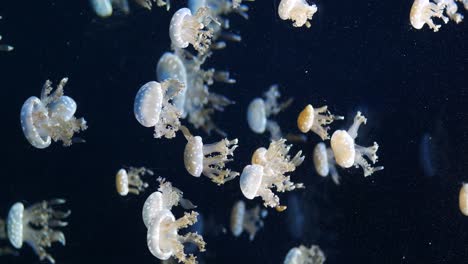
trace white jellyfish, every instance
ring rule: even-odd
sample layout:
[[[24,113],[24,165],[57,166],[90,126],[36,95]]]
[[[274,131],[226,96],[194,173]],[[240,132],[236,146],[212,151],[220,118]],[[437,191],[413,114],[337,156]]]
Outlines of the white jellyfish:
[[[314,109],[312,105],[309,104],[301,111],[298,117],[297,122],[298,127],[301,132],[306,133],[310,131],[314,132],[316,134],[323,140],[329,139],[328,130],[331,128],[323,126],[330,124],[335,120],[342,120],[345,118],[342,116],[336,116],[331,114],[327,106],[324,106]]]
[[[64,95],[63,89],[69,78],[63,78],[53,93],[52,92],[51,82],[47,80],[43,87],[40,98],[33,96],[26,100],[22,107],[20,116],[22,129],[25,136],[32,146],[42,149],[47,147],[51,144],[51,140],[56,141],[62,141],[64,146],[70,146],[76,138],[73,138],[74,134],[86,129],[86,121],[82,118],[78,119],[74,117],[77,107],[76,102],[71,98]]]
[[[459,208],[463,215],[468,216],[468,185],[467,183],[463,183],[459,193]]]
[[[190,253],[188,256],[184,252],[184,243],[192,243],[197,245],[200,251],[204,252],[206,243],[203,241],[203,237],[195,233],[187,233],[184,235],[179,235],[179,230],[194,224],[197,220],[198,213],[193,211],[189,213],[184,213],[184,216],[178,219],[171,213],[171,208],[178,205],[182,198],[182,192],[163,179],[159,177],[160,186],[157,192],[153,193],[144,204],[142,214],[143,220],[148,229],[147,234],[147,244],[150,251],[154,256],[161,260],[166,260],[173,256],[180,262],[191,264],[196,263],[196,257]]]
[[[230,223],[230,227],[232,234],[236,237],[240,236],[244,230],[249,234],[249,239],[253,241],[258,230],[262,228],[264,225],[263,219],[267,216],[267,211],[264,209],[262,209],[258,206],[247,210],[244,202],[241,200],[235,203],[231,211]]]
[[[7,220],[7,234],[10,242],[16,249],[20,249],[24,241],[33,248],[34,252],[38,255],[40,260],[46,260],[51,263],[55,263],[54,258],[46,252],[46,248],[50,247],[52,243],[57,242],[65,246],[65,235],[60,231],[55,230],[56,227],[64,227],[68,223],[62,220],[66,218],[70,215],[71,211],[61,211],[55,209],[52,207],[65,204],[65,200],[61,199],[55,199],[48,201],[44,201],[35,204],[25,209],[23,203],[19,202],[15,203],[10,209]]]
[[[154,127],[155,130],[154,135],[155,138],[160,138],[163,136],[167,138],[171,138],[175,137],[175,132],[179,130],[180,123],[179,119],[181,115],[180,111],[171,103],[173,97],[177,96],[184,88],[184,84],[174,79],[168,79],[160,83],[153,81],[147,83],[140,88],[135,98],[134,105],[134,114],[139,123],[146,127]],[[174,90],[169,94],[168,90],[171,86]]]
[[[434,23],[431,17],[436,17],[442,19],[446,24],[449,19],[443,15],[444,10],[446,6],[443,2],[434,3],[429,0],[414,0],[410,13],[410,21],[412,26],[416,29],[420,29],[426,24],[435,32],[437,32],[441,26]]]
[[[283,20],[290,20],[294,21],[293,26],[296,27],[302,27],[304,24],[308,29],[311,25],[308,20],[311,20],[313,16],[317,11],[317,7],[315,4],[309,5],[306,0],[281,0],[278,9],[278,13],[279,17]]]
[[[175,12],[170,22],[169,33],[172,44],[175,48],[187,48],[191,44],[194,48],[194,49],[203,54],[207,52],[211,44],[211,39],[213,35],[213,30],[206,26],[213,22],[217,22],[210,16],[208,7],[200,7],[193,16],[189,8],[182,8]]]
[[[248,107],[247,114],[247,119],[249,126],[254,133],[262,134],[266,129],[270,132],[272,140],[277,140],[282,137],[280,127],[276,121],[269,119],[270,116],[276,115],[281,111],[288,107],[292,102],[292,98],[280,104],[278,104],[277,100],[281,95],[278,89],[278,85],[272,85],[267,92],[264,93],[264,99],[260,98],[256,98],[252,100]]]
[[[434,0],[434,2],[441,5],[445,5],[445,12],[448,17],[457,23],[463,22],[462,21],[464,17],[461,13],[458,13],[458,7],[456,2],[457,0]],[[458,0],[459,2],[463,3],[466,10],[468,10],[468,1],[466,0]]]
[[[0,44],[0,51],[4,51],[8,52],[13,50],[14,48],[15,47],[5,44]],[[0,34],[0,39],[1,41],[2,37]],[[0,18],[1,19],[2,19],[1,15]]]
[[[304,188],[303,183],[294,183],[290,180],[290,176],[286,176],[285,174],[293,171],[302,163],[305,157],[301,156],[302,151],[299,151],[291,160],[288,153],[292,145],[286,145],[284,138],[279,140],[273,140],[270,144],[268,149],[260,148],[255,151],[252,157],[252,164],[245,167],[240,177],[240,187],[242,192],[247,199],[253,199],[258,196],[262,197],[265,207],[275,207],[279,211],[285,210],[286,206],[281,206],[279,198],[271,189],[275,187],[278,192],[292,191],[297,188]]]
[[[372,147],[363,147],[355,144],[355,140],[358,135],[358,130],[361,124],[367,122],[367,119],[358,111],[351,126],[348,131],[342,130],[336,130],[333,134],[331,140],[331,146],[337,164],[344,168],[349,168],[353,166],[357,167],[361,166],[364,171],[364,176],[368,176],[379,170],[383,170],[384,166],[372,167],[363,156],[367,156],[369,160],[371,160],[374,165],[377,161],[378,157],[376,153],[379,147],[375,141]]]
[[[148,183],[142,181],[141,176],[146,174],[150,175],[154,175],[152,170],[141,167],[138,168],[130,167],[128,171],[125,169],[121,169],[117,172],[116,177],[116,189],[119,195],[125,196],[130,193],[137,195],[142,192],[148,187]]]
[[[236,139],[232,140],[224,139],[218,142],[210,144],[203,144],[202,138],[199,136],[193,136],[185,126],[181,126],[180,129],[183,133],[187,141],[184,152],[184,161],[185,167],[190,174],[195,177],[200,177],[202,173],[209,178],[215,183],[219,185],[232,180],[240,174],[224,167],[226,163],[232,161],[229,157],[234,155],[234,151],[238,146],[238,140]]]
[[[130,10],[128,2],[128,0],[90,0],[91,7],[98,16],[104,18],[110,17],[113,13],[113,11],[114,7],[121,11],[122,11],[123,14],[129,14]]]
[[[295,247],[289,250],[284,260],[284,264],[322,264],[326,261],[326,257],[320,247],[316,245],[312,245],[309,249],[301,244],[299,247]]]
[[[329,147],[328,149],[322,141],[315,146],[313,154],[313,158],[314,166],[316,171],[320,176],[325,177],[330,174],[333,181],[338,185],[340,180],[340,177],[338,173],[336,168],[335,163],[333,152]]]

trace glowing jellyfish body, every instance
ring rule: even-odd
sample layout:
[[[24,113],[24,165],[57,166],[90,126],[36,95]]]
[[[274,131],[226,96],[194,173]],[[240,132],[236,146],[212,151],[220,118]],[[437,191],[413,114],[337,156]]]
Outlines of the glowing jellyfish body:
[[[142,192],[148,187],[147,183],[141,180],[141,176],[146,174],[150,175],[154,175],[153,171],[150,170],[143,167],[137,168],[130,167],[128,171],[124,169],[119,170],[116,175],[116,189],[119,195],[125,196],[130,193],[137,195]]]
[[[323,106],[319,108],[315,109],[309,104],[302,110],[298,117],[297,122],[298,127],[301,132],[306,133],[310,131],[314,132],[316,134],[323,140],[329,139],[328,131],[330,128],[324,126],[331,123],[335,120],[342,120],[345,118],[342,116],[336,116],[331,114],[327,106]]]
[[[174,79],[182,83],[187,87],[187,75],[186,71],[185,66],[180,58],[176,55],[172,53],[166,52],[161,57],[158,62],[156,71],[157,73],[157,80],[160,82],[170,79]],[[173,98],[173,103],[176,108],[181,112],[181,117],[185,118],[187,114],[184,109],[187,88],[184,89]],[[168,91],[169,94],[178,92],[176,87],[169,86]]]
[[[184,251],[184,243],[192,243],[197,245],[200,251],[205,251],[205,243],[202,236],[196,233],[187,233],[184,235],[179,235],[178,230],[193,225],[197,220],[198,213],[193,211],[190,213],[185,213],[183,217],[176,219],[172,213],[171,208],[178,205],[182,200],[182,192],[163,179],[159,177],[160,186],[156,192],[149,196],[143,207],[142,215],[144,223],[148,229],[147,234],[147,244],[150,251],[154,256],[161,260],[166,260],[173,256],[180,262],[192,264],[196,263],[196,259],[191,253],[188,257]]]
[[[54,210],[53,206],[65,204],[65,200],[59,199],[49,201],[45,201],[35,204],[25,209],[23,204],[20,202],[14,204],[10,209],[7,220],[7,234],[10,242],[16,249],[20,249],[25,242],[32,247],[34,251],[39,257],[41,261],[46,260],[51,263],[55,263],[54,258],[46,252],[46,248],[51,246],[51,243],[58,242],[65,246],[65,235],[60,231],[54,230],[55,227],[63,227],[68,224],[62,220],[69,216],[71,212],[69,211],[60,211]]]
[[[289,251],[286,256],[284,262],[284,264],[322,264],[325,262],[326,258],[319,246],[313,245],[309,248],[306,247],[302,245],[298,246],[300,247],[295,247],[290,250]]]
[[[384,166],[374,167],[371,166],[364,157],[365,155],[374,165],[377,161],[378,157],[376,154],[379,146],[375,141],[372,147],[363,147],[355,144],[355,139],[358,135],[358,130],[361,124],[367,122],[367,119],[361,115],[361,112],[357,112],[353,123],[348,131],[342,130],[336,130],[333,134],[331,140],[331,148],[332,148],[336,163],[343,168],[350,168],[351,166],[362,167],[364,171],[364,176],[368,176],[372,174],[376,171],[383,170]]]
[[[468,216],[468,184],[466,183],[464,183],[461,188],[459,194],[459,208],[463,215]]]
[[[170,22],[169,33],[172,45],[177,48],[187,48],[191,44],[194,48],[196,50],[201,53],[206,53],[209,49],[213,32],[207,25],[213,21],[209,14],[209,10],[206,6],[198,9],[193,15],[189,8],[182,8],[175,12]]]
[[[111,16],[113,11],[111,0],[90,0],[91,7],[92,7],[95,13],[99,16],[104,18],[107,17]]]
[[[299,151],[291,160],[288,153],[292,145],[286,145],[284,139],[279,140],[273,140],[270,144],[268,149],[260,148],[255,151],[252,157],[252,164],[245,167],[240,177],[240,187],[242,192],[247,199],[253,199],[258,196],[262,197],[265,207],[275,207],[280,211],[284,210],[285,206],[280,206],[280,201],[278,196],[272,192],[271,188],[275,187],[277,192],[291,191],[297,188],[304,188],[303,183],[294,183],[290,181],[290,177],[284,174],[294,171],[303,161],[305,157],[301,156],[302,151]]]
[[[75,102],[72,98],[63,95],[63,89],[69,78],[63,78],[53,93],[50,80],[45,82],[40,98],[35,97],[31,97],[26,100],[22,107],[20,115],[22,129],[25,136],[29,143],[35,147],[42,149],[48,147],[52,141],[62,141],[64,146],[68,146],[72,144],[74,134],[86,129],[86,122],[83,118],[77,119],[74,116],[77,107]]]
[[[4,51],[8,52],[13,50],[15,48],[9,45],[4,44],[0,44],[0,51]],[[2,37],[0,34],[0,39],[1,41]],[[2,19],[1,15],[0,18],[1,19]]]
[[[175,132],[179,129],[180,123],[179,119],[181,115],[180,111],[170,102],[180,91],[184,89],[184,84],[174,79],[168,79],[161,83],[153,81],[147,83],[140,88],[135,98],[134,105],[134,114],[138,122],[145,127],[154,127],[155,130],[154,135],[155,138],[160,138],[162,137],[171,138],[175,137]],[[173,86],[176,92],[169,94],[167,89]]]
[[[339,184],[340,178],[336,168],[335,163],[333,152],[330,148],[326,148],[325,144],[322,142],[317,144],[315,148],[314,147],[313,158],[314,166],[316,171],[320,176],[325,177],[330,174],[335,184]]]
[[[240,174],[225,168],[225,163],[233,160],[229,158],[233,156],[234,151],[237,147],[238,139],[231,140],[225,139],[216,143],[208,144],[203,144],[202,138],[198,136],[193,136],[187,128],[181,125],[181,130],[187,140],[187,143],[184,152],[184,161],[185,167],[190,174],[195,177],[200,177],[202,173],[209,178],[215,183],[219,185],[223,184],[228,181],[232,180]]]
[[[317,11],[317,6],[313,4],[314,5],[309,5],[306,0],[281,0],[278,9],[278,13],[279,17],[283,20],[290,20],[294,21],[293,26],[296,27],[301,27],[305,25],[308,29],[311,25],[308,20],[311,20],[313,16]]]
[[[277,122],[270,119],[269,120],[269,116],[276,115],[281,111],[288,107],[291,103],[293,99],[289,99],[285,102],[278,104],[277,100],[281,95],[278,90],[278,85],[272,85],[266,93],[265,91],[264,97],[265,99],[260,98],[256,98],[252,100],[248,107],[247,112],[247,121],[252,131],[256,133],[261,134],[267,129],[271,135],[271,139],[276,140],[281,139],[281,131],[279,126]]]
[[[436,17],[442,19],[446,23],[448,22],[448,18],[443,15],[444,10],[446,5],[442,2],[437,3],[439,4],[434,3],[429,0],[414,0],[410,13],[410,22],[412,26],[416,29],[420,29],[426,24],[435,32],[437,32],[441,26],[434,23],[431,17]]]
[[[255,239],[256,232],[264,226],[263,220],[267,215],[267,211],[257,206],[248,210],[247,210],[244,202],[240,200],[241,201],[236,202],[231,210],[230,227],[232,234],[236,237],[240,236],[244,230],[249,234],[249,238],[251,241]]]

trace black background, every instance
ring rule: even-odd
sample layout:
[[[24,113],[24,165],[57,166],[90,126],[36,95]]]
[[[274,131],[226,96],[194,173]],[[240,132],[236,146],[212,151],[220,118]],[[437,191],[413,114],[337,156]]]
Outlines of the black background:
[[[276,117],[284,132],[298,132],[295,123],[298,112],[308,103],[318,106],[327,103],[333,113],[345,115],[346,121],[333,123],[333,129],[348,127],[356,110],[362,110],[369,122],[360,130],[359,145],[371,145],[374,140],[379,143],[380,164],[386,169],[365,179],[359,169],[340,170],[343,185],[336,187],[330,179],[316,176],[310,154],[319,137],[310,134],[308,143],[295,145],[293,151],[303,149],[307,160],[292,176],[293,181],[305,182],[307,189],[294,192],[301,204],[296,214],[303,214],[304,226],[300,235],[288,233],[294,217],[270,210],[263,229],[251,243],[245,234],[238,239],[221,229],[228,226],[231,206],[242,197],[237,180],[218,188],[205,177],[193,178],[184,169],[182,157],[185,140],[180,134],[173,140],[152,138],[152,130],[140,126],[133,116],[133,99],[140,85],[155,79],[155,67],[160,56],[170,48],[168,26],[171,14],[187,3],[175,0],[169,13],[158,7],[150,12],[133,5],[129,16],[116,15],[109,19],[99,19],[92,12],[87,1],[29,1],[3,0],[0,4],[2,42],[16,46],[13,52],[0,54],[1,98],[1,173],[0,211],[4,218],[13,202],[22,201],[27,204],[56,197],[66,198],[72,211],[69,227],[65,228],[67,245],[49,250],[59,263],[158,263],[146,247],[146,231],[141,218],[141,209],[145,199],[156,187],[155,178],[145,178],[152,185],[144,195],[121,197],[115,192],[114,175],[121,166],[147,166],[179,187],[198,207],[205,220],[205,238],[208,250],[200,257],[207,263],[281,263],[289,249],[300,244],[319,244],[328,257],[327,263],[468,263],[468,220],[458,210],[458,192],[462,182],[467,180],[468,114],[467,63],[467,22],[444,24],[439,33],[434,33],[426,27],[419,31],[412,28],[408,18],[412,1],[320,1],[310,29],[292,27],[291,21],[281,21],[277,15],[278,1],[258,0],[252,4],[248,22],[233,14],[230,27],[244,38],[241,44],[228,43],[228,48],[213,55],[206,66],[229,71],[238,82],[234,85],[215,85],[210,89],[237,101],[223,113],[217,113],[215,119],[231,138],[240,138],[231,168],[241,171],[256,148],[269,145],[268,134],[258,135],[250,131],[245,119],[247,104],[274,83],[279,83],[283,98],[294,97],[294,104]],[[30,96],[38,96],[45,80],[50,79],[56,84],[64,75],[70,78],[64,92],[78,102],[77,116],[87,118],[89,129],[80,135],[88,142],[65,148],[58,142],[43,150],[35,149],[24,139],[19,120],[21,104]],[[425,176],[419,162],[420,142],[424,132],[432,135],[430,158],[438,172],[432,177]],[[0,257],[0,263],[39,263],[28,246],[24,246],[19,257]],[[192,130],[207,142],[220,140],[219,136]],[[287,202],[290,194],[282,194],[281,201]],[[261,202],[257,199],[246,204],[250,207]],[[461,13],[468,15],[459,4]]]

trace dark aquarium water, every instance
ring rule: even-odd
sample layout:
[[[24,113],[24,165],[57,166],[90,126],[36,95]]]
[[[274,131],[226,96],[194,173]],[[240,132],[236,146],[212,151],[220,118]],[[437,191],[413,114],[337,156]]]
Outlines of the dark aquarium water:
[[[161,263],[147,248],[147,230],[142,219],[142,208],[147,197],[158,189],[157,177],[161,176],[183,192],[183,197],[198,205],[199,223],[185,230],[202,234],[207,250],[202,252],[187,244],[184,250],[195,254],[199,263],[282,263],[292,247],[319,245],[329,263],[468,263],[468,219],[459,209],[459,190],[468,178],[468,20],[457,23],[434,18],[434,22],[442,25],[437,33],[425,25],[419,30],[412,27],[409,16],[413,1],[315,1],[318,10],[310,21],[311,27],[293,27],[291,20],[282,20],[278,15],[279,0],[259,0],[241,3],[249,6],[248,21],[235,12],[229,15],[230,28],[224,31],[227,36],[242,35],[242,42],[227,41],[224,49],[214,50],[200,68],[228,71],[235,84],[217,82],[209,86],[210,100],[215,101],[214,92],[235,102],[212,114],[212,122],[227,135],[194,127],[189,118],[179,120],[193,135],[202,136],[204,144],[217,142],[225,138],[238,140],[238,147],[225,167],[240,173],[250,164],[255,149],[270,145],[270,133],[257,134],[251,130],[247,121],[247,109],[253,98],[262,97],[272,84],[277,84],[280,93],[279,104],[293,98],[291,105],[268,119],[276,121],[284,138],[291,139],[291,158],[301,149],[306,160],[294,171],[287,174],[294,183],[303,183],[305,188],[277,194],[287,209],[282,212],[263,206],[262,198],[246,199],[239,186],[239,177],[219,186],[203,175],[197,178],[190,175],[184,165],[184,149],[187,141],[179,130],[173,139],[153,137],[154,129],[140,125],[134,114],[134,101],[138,90],[147,82],[157,81],[156,67],[161,55],[172,50],[168,26],[174,13],[188,4],[186,0],[173,0],[169,11],[153,3],[152,11],[139,6],[143,1],[129,0],[129,12],[115,7],[111,17],[101,18],[93,10],[89,1],[48,0],[32,1],[2,0],[0,4],[0,43],[15,46],[11,52],[0,52],[1,96],[1,163],[0,218],[6,220],[12,206],[19,201],[27,208],[44,200],[65,199],[67,204],[52,207],[63,211],[72,210],[66,227],[52,227],[59,222],[49,221],[48,225],[66,235],[66,246],[55,243],[44,249],[59,263]],[[349,128],[358,110],[367,118],[367,124],[360,127],[356,143],[363,146],[379,145],[377,165],[386,168],[364,178],[362,168],[337,168],[341,182],[337,186],[331,178],[317,175],[313,160],[314,147],[322,138],[311,132],[302,135],[296,123],[299,114],[308,103],[317,108],[326,104],[331,113],[345,117],[330,124],[329,136],[336,130]],[[69,77],[64,92],[77,103],[76,118],[84,117],[88,128],[72,137],[72,146],[64,147],[60,140],[41,150],[30,144],[23,133],[20,116],[23,103],[31,96],[39,97],[45,80],[50,80],[54,88],[65,77]],[[1,229],[0,238],[0,263],[43,263],[26,240],[34,228],[39,235],[49,231],[29,223],[24,210],[23,221],[23,246],[16,250]],[[239,200],[244,201],[246,208],[266,209],[262,225],[251,242],[246,231],[236,238],[230,230],[231,208]],[[155,173],[140,178],[150,185],[139,195],[120,196],[116,189],[116,173],[120,168],[145,167]],[[176,218],[183,216],[184,209],[179,205],[171,210]],[[458,13],[468,15],[462,2],[458,0]],[[190,46],[185,50],[194,56],[198,53]],[[59,233],[52,233],[54,240],[63,240]],[[47,136],[47,131],[36,129],[36,133]],[[196,96],[189,96],[188,100],[196,101]],[[191,108],[187,116],[195,115]],[[275,168],[274,163],[264,169]]]

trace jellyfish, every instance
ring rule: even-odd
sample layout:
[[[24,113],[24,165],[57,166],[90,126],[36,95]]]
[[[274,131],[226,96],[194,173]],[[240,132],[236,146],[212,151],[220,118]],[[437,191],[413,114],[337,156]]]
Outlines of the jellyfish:
[[[364,157],[365,156],[375,164],[378,158],[376,154],[379,147],[375,141],[372,147],[363,147],[355,144],[355,140],[358,135],[358,131],[359,127],[362,123],[366,124],[367,119],[358,111],[351,126],[348,131],[342,130],[336,130],[333,134],[331,140],[331,148],[332,148],[336,163],[343,168],[349,168],[353,166],[357,167],[361,166],[363,168],[365,177],[372,175],[375,171],[383,170],[384,166],[372,167]]]
[[[181,202],[183,193],[178,189],[173,187],[171,183],[162,178],[158,178],[160,185],[158,191],[149,196],[143,207],[142,216],[144,223],[148,229],[147,234],[147,244],[150,251],[154,256],[161,260],[166,260],[173,256],[180,262],[191,264],[196,263],[196,258],[192,253],[187,256],[184,250],[184,243],[191,243],[196,244],[201,252],[205,251],[205,243],[202,236],[197,233],[193,233],[189,232],[184,235],[179,235],[179,229],[187,228],[197,222],[198,212],[192,211],[189,213],[184,213],[183,217],[176,219],[171,210],[173,206],[177,206]]]
[[[272,140],[277,140],[281,138],[281,132],[280,127],[276,121],[269,119],[270,116],[276,115],[281,111],[288,107],[292,102],[292,98],[280,104],[278,104],[277,100],[281,95],[278,89],[278,85],[272,85],[267,92],[264,93],[265,100],[261,98],[256,98],[252,100],[248,107],[247,114],[247,119],[249,126],[253,132],[260,134],[264,133],[267,128],[270,133]]]
[[[315,109],[309,104],[301,111],[298,117],[297,122],[298,127],[301,132],[306,133],[310,130],[316,134],[323,140],[329,139],[328,130],[331,128],[323,126],[330,124],[335,120],[342,120],[345,118],[342,116],[336,116],[331,114],[327,106],[323,106],[319,108]]]
[[[242,192],[247,199],[253,199],[258,196],[262,197],[265,207],[275,207],[279,211],[284,211],[286,207],[280,205],[280,198],[271,190],[274,186],[277,192],[291,191],[300,188],[304,188],[304,184],[290,181],[290,176],[285,176],[286,173],[294,171],[303,161],[302,151],[299,151],[291,160],[288,153],[292,145],[285,145],[285,139],[279,139],[271,142],[268,149],[260,148],[255,151],[252,157],[252,165],[248,165],[244,168],[240,178],[240,187]]]
[[[163,136],[169,139],[175,137],[175,132],[179,130],[180,123],[179,119],[181,114],[174,105],[170,101],[184,89],[184,84],[174,79],[168,79],[160,83],[153,81],[147,83],[140,88],[135,98],[134,105],[134,113],[137,120],[140,124],[146,127],[154,127],[155,130],[154,135],[155,138],[160,138]],[[168,92],[169,87],[171,87],[175,90],[170,95]]]
[[[135,0],[136,3],[142,7],[147,9],[150,10],[152,9],[153,2],[156,2],[156,5],[159,7],[166,6],[166,10],[169,10],[171,5],[170,4],[170,0]]]
[[[329,147],[328,149],[322,141],[315,146],[313,154],[313,158],[314,166],[316,171],[320,176],[325,177],[330,174],[332,179],[334,183],[338,185],[340,180],[340,177],[336,169],[333,151]]]
[[[193,136],[185,126],[181,126],[180,128],[187,140],[184,152],[184,161],[185,167],[190,174],[195,177],[200,177],[202,173],[209,178],[216,184],[220,185],[232,180],[239,175],[239,173],[225,168],[225,163],[232,161],[229,156],[233,157],[234,151],[238,146],[238,139],[228,140],[226,138],[218,142],[210,144],[203,144],[202,138],[199,136]]]
[[[186,98],[187,87],[187,75],[185,66],[180,58],[175,53],[165,52],[161,57],[158,62],[156,71],[157,73],[157,78],[158,82],[163,82],[169,79],[174,79],[185,85],[186,89],[183,89],[178,95],[173,98],[173,104],[181,114],[181,118],[186,118],[187,113],[184,109],[185,102]],[[172,94],[177,92],[177,86],[169,86],[168,93]]]
[[[128,0],[90,0],[91,7],[98,16],[104,18],[110,17],[113,13],[113,8],[115,7],[120,10],[125,14],[129,14],[130,11],[129,7]]]
[[[231,232],[235,237],[239,237],[244,230],[249,234],[250,241],[253,241],[255,237],[257,231],[263,227],[264,225],[263,219],[267,216],[267,212],[265,209],[261,209],[258,205],[255,207],[247,210],[245,204],[241,199],[235,203],[231,211],[230,226]]]
[[[284,260],[284,264],[322,264],[325,262],[326,258],[322,250],[317,245],[313,245],[309,248],[302,245],[298,246],[300,247],[295,247],[289,250]]]
[[[459,193],[459,208],[463,215],[468,216],[468,185],[467,183],[463,183]]]
[[[206,26],[215,20],[210,16],[208,7],[201,7],[194,14],[187,8],[182,8],[175,12],[170,22],[169,33],[172,45],[177,48],[187,48],[191,43],[195,50],[202,54],[207,52],[211,44],[211,39],[213,35],[213,30]]]
[[[462,22],[462,21],[464,17],[463,15],[457,12],[458,11],[458,7],[456,2],[457,0],[439,0],[434,0],[435,3],[439,5],[445,5],[445,12],[447,16],[458,24],[458,23]],[[465,9],[468,10],[468,1],[466,0],[459,0],[458,1],[463,4]]]
[[[54,258],[46,252],[46,248],[50,247],[52,243],[57,242],[65,246],[65,235],[60,231],[54,229],[54,228],[67,226],[67,222],[62,221],[70,215],[71,211],[63,211],[54,209],[55,206],[63,205],[66,201],[62,199],[55,199],[48,201],[43,201],[35,204],[25,209],[23,203],[19,202],[15,203],[10,209],[7,220],[7,233],[10,243],[17,249],[21,249],[24,241],[31,246],[41,261],[46,260],[51,263],[55,263]]]
[[[154,175],[153,171],[150,170],[143,167],[136,168],[130,167],[128,171],[124,169],[119,170],[116,175],[116,188],[119,195],[125,196],[130,193],[137,195],[142,192],[148,187],[148,183],[141,180],[141,176],[146,174],[150,175]]]
[[[444,10],[446,6],[444,2],[434,3],[429,0],[414,0],[410,13],[410,22],[413,27],[418,30],[422,28],[426,24],[435,32],[437,32],[441,26],[434,23],[431,17],[436,17],[442,19],[444,23],[448,23],[448,18],[443,15]]]
[[[304,25],[309,29],[311,25],[308,20],[311,20],[313,16],[317,11],[317,7],[315,4],[309,5],[306,0],[281,0],[278,9],[278,14],[282,20],[286,20],[290,19],[290,20],[294,21],[293,26],[296,27],[301,27]]]
[[[5,44],[0,44],[0,51],[4,51],[8,52],[13,50],[14,48],[15,47]],[[0,34],[0,39],[1,41],[2,37]],[[1,19],[2,19],[1,15],[0,18]]]
[[[52,92],[51,82],[47,80],[44,85],[42,90],[40,99],[34,96],[27,99],[22,107],[20,116],[23,133],[30,144],[37,148],[42,149],[47,147],[51,144],[51,140],[55,141],[62,141],[64,146],[70,146],[72,142],[78,140],[72,136],[83,130],[87,129],[86,122],[83,117],[78,119],[74,117],[77,107],[76,102],[71,98],[64,95],[63,89],[69,78],[63,78],[53,93]]]

